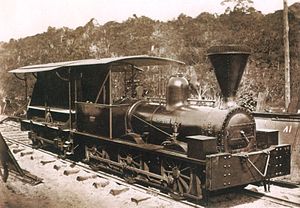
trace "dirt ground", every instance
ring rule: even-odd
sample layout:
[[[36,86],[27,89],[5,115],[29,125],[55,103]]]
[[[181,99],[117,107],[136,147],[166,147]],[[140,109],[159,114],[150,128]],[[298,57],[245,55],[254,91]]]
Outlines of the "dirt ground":
[[[0,199],[0,207],[7,208],[51,208],[62,207],[87,208],[91,207],[104,208],[108,207],[113,208],[137,208],[141,207],[158,208],[168,208],[191,207],[182,205],[175,201],[162,199],[154,195],[129,188],[130,189],[115,196],[111,194],[111,190],[120,190],[127,187],[120,185],[113,181],[98,177],[82,181],[77,181],[77,176],[90,176],[94,174],[87,172],[83,169],[76,166],[72,167],[64,161],[35,150],[29,148],[21,152],[33,151],[35,153],[21,157],[20,153],[14,154],[22,168],[29,170],[33,174],[39,177],[43,178],[43,183],[33,186],[20,180],[10,173],[7,183],[0,182],[0,188],[1,192]],[[245,207],[285,207],[267,201],[250,198],[238,193],[228,193],[218,196],[212,197],[208,207],[234,207],[238,208]],[[292,196],[300,198],[300,193],[299,189],[293,191],[292,195],[287,193],[292,191],[287,189],[285,194],[281,191],[274,189],[270,191],[279,195],[284,195],[288,198]],[[75,170],[79,170],[78,174],[73,174],[68,176],[64,175],[64,170]],[[137,204],[131,200],[132,196],[138,199],[144,198],[145,200]],[[94,183],[102,184],[109,183],[106,187],[95,188]],[[40,161],[52,161],[56,161],[43,165]],[[59,170],[54,169],[54,165],[59,166]]]
[[[94,173],[89,173],[82,168],[76,166],[71,168],[71,164],[64,161],[35,150],[33,154],[27,155],[21,157],[20,152],[14,155],[22,168],[43,179],[42,183],[34,186],[23,182],[10,173],[7,183],[0,181],[0,188],[1,192],[0,201],[0,207],[13,208],[17,207],[32,208],[47,207],[51,208],[62,207],[72,207],[76,208],[91,207],[104,208],[108,207],[112,208],[117,207],[127,208],[136,207],[171,208],[184,206],[175,201],[162,199],[152,194],[136,190],[132,188],[115,196],[110,192],[113,190],[121,190],[127,187],[105,178],[95,177]],[[78,174],[66,175],[63,173],[67,170],[79,170]],[[82,181],[77,180],[77,176],[91,176],[92,178]],[[130,198],[141,199],[147,199],[137,204]],[[108,184],[105,188],[100,187],[96,188],[93,184]],[[56,161],[43,165],[40,161],[52,161]],[[33,150],[29,148],[21,152],[28,152]],[[55,165],[61,168],[58,170],[54,169]]]

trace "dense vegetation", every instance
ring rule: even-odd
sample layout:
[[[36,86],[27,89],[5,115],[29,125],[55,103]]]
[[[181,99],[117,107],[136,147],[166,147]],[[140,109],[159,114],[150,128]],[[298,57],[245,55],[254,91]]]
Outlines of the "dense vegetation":
[[[284,107],[284,83],[283,34],[282,11],[278,11],[272,14],[263,15],[251,7],[246,10],[240,9],[227,10],[224,14],[219,15],[203,13],[194,18],[182,14],[176,19],[166,22],[156,21],[144,16],[138,17],[134,16],[121,23],[115,22],[108,22],[103,25],[99,25],[94,18],[85,25],[74,30],[67,28],[57,28],[49,27],[47,31],[41,34],[16,40],[12,39],[7,43],[0,43],[0,80],[2,84],[0,90],[0,97],[6,96],[12,98],[24,96],[23,84],[7,71],[21,66],[79,59],[144,54],[160,56],[178,59],[188,63],[185,69],[187,76],[194,76],[195,72],[199,82],[203,96],[212,97],[218,93],[218,88],[208,60],[206,54],[207,49],[211,46],[221,44],[244,44],[251,48],[252,52],[248,66],[240,87],[239,96],[242,100],[256,100],[259,92],[267,92],[267,102],[268,106]],[[289,13],[292,84],[292,96],[298,96],[300,76],[298,68],[300,64],[299,54],[300,42],[300,2],[290,6]],[[147,76],[146,87],[156,80],[153,76]],[[33,81],[31,80],[30,87]]]

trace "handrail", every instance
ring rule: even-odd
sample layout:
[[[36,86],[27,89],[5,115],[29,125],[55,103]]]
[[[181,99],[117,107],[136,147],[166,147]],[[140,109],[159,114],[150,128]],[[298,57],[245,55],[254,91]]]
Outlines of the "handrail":
[[[266,154],[267,154],[267,159],[264,170],[264,173],[261,172],[249,158],[248,154],[238,154],[233,156],[235,156],[240,157],[246,159],[247,159],[247,160],[254,169],[264,178],[266,177],[269,165],[270,157],[270,151],[266,150],[264,150],[263,153]]]
[[[92,105],[96,107],[109,107],[107,108],[113,107],[128,106],[130,106],[130,104],[102,104],[89,102],[85,102],[75,101],[75,104],[79,104]]]

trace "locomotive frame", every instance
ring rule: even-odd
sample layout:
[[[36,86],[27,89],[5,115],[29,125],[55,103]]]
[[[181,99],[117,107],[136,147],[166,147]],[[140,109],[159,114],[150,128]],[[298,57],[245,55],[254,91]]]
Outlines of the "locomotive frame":
[[[165,102],[141,99],[141,92],[134,99],[136,73],[144,66],[184,65],[184,63],[176,60],[149,56],[129,56],[127,57],[81,60],[23,67],[10,71],[14,73],[34,73],[37,79],[31,99],[27,109],[27,118],[21,120],[21,128],[28,131],[35,147],[41,147],[49,145],[56,147],[64,156],[75,156],[88,162],[94,169],[102,169],[115,172],[122,175],[130,183],[139,182],[146,183],[161,189],[180,199],[185,197],[198,200],[205,198],[209,192],[234,187],[244,186],[250,183],[265,182],[271,178],[289,174],[290,168],[290,145],[278,145],[278,136],[265,131],[256,134],[254,119],[250,113],[242,108],[229,108],[223,109],[192,104],[187,100],[185,80],[179,74],[174,77],[173,83],[181,82],[179,88],[173,84],[169,89],[169,93]],[[219,55],[232,56],[238,57],[232,62],[243,62],[237,71],[232,71],[230,67],[224,72],[216,71],[217,77],[226,102],[234,95],[240,81],[246,61],[243,56],[249,54],[243,52],[225,53],[218,51],[211,56],[219,61]],[[116,73],[124,72],[124,96],[114,101],[113,97],[112,74]],[[212,122],[205,122],[205,117],[192,119],[193,112],[203,112],[199,116],[213,116]],[[191,122],[203,122],[200,130],[189,126]],[[232,84],[223,78],[236,77]],[[239,119],[247,121],[242,124],[238,123]],[[174,100],[173,90],[178,90]],[[220,139],[231,136],[230,140]],[[210,126],[218,122],[218,127]],[[184,133],[177,128],[186,129]],[[191,114],[184,114],[190,110]]]

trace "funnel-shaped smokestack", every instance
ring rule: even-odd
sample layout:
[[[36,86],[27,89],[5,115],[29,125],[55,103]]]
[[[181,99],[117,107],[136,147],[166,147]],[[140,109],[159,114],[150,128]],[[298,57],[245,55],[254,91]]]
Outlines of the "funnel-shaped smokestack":
[[[224,46],[215,46],[211,47],[208,51],[208,55],[211,61],[222,93],[224,97],[225,103],[231,98],[235,97],[238,88],[244,71],[246,66],[248,57],[250,54],[250,49],[244,46],[232,45],[228,45]]]

